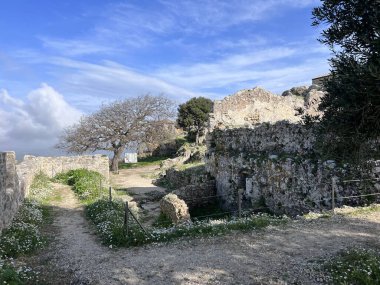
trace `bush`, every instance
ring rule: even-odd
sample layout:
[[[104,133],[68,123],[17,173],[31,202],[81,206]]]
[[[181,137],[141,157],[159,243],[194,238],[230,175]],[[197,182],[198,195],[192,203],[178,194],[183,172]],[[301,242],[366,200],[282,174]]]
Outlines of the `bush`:
[[[73,190],[78,196],[81,200],[85,200],[90,202],[98,198],[105,190],[104,188],[100,188],[101,181],[104,179],[102,175],[97,172],[85,169],[78,169],[74,170],[71,170],[67,172],[56,175],[54,179],[59,182],[67,184],[71,186]]]
[[[45,221],[45,216],[43,208],[35,201],[25,200],[22,206],[21,206],[10,227],[6,229],[4,229],[0,237],[0,257],[16,257],[23,254],[31,253],[43,247],[46,242],[46,238],[43,237],[40,231],[40,227]]]

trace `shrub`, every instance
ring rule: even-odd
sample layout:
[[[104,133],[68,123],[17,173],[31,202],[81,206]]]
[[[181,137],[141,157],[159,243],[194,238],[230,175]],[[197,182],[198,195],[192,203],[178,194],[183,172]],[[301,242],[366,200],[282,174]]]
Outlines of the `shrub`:
[[[72,186],[73,191],[76,193],[81,200],[84,200],[89,202],[94,200],[102,194],[105,189],[100,187],[101,181],[103,180],[103,176],[97,172],[85,169],[77,169],[75,170],[71,170],[65,173],[62,173],[55,176],[55,180]]]
[[[16,257],[19,255],[31,253],[43,247],[47,241],[41,234],[39,226],[44,223],[44,215],[42,207],[38,205],[35,201],[25,200],[23,205],[21,206],[10,227],[4,230],[3,231],[0,237],[0,257]]]

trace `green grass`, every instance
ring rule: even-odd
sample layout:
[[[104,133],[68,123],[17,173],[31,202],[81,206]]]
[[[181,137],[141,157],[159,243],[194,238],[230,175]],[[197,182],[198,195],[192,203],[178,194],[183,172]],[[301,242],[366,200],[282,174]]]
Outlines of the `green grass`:
[[[329,276],[333,284],[340,284],[344,285],[348,284],[361,285],[376,285],[380,284],[380,253],[379,251],[364,249],[349,249],[341,252],[335,257],[324,265],[324,270]]]
[[[173,226],[173,224],[171,220],[164,214],[161,212],[159,216],[153,224],[153,227],[160,228],[168,228]]]
[[[203,172],[203,168],[199,168],[199,169],[196,167],[204,166],[205,164],[206,163],[199,161],[195,161],[197,162],[194,162],[182,164],[176,167],[179,171],[184,171],[190,169],[192,169],[196,171],[197,172]]]
[[[119,165],[119,169],[129,169],[134,168],[147,166],[160,165],[162,161],[163,161],[169,158],[170,157],[162,156],[150,156],[152,157],[148,157],[139,159],[137,163],[120,163]]]
[[[85,203],[90,203],[96,200],[100,197],[108,193],[106,188],[101,187],[104,177],[97,172],[85,169],[78,169],[74,170],[71,170],[67,172],[56,175],[54,179],[59,182],[70,185],[81,201]]]
[[[380,212],[380,204],[375,204],[365,207],[359,207],[355,209],[347,215],[351,216],[354,216],[366,214],[377,212]]]
[[[131,190],[127,188],[117,188],[119,189],[115,189],[116,194],[119,196],[124,196],[126,195],[131,197],[136,196],[139,194],[137,193],[136,193]]]
[[[121,201],[115,201],[99,200],[86,206],[86,215],[94,224],[103,243],[111,247],[124,247],[139,246],[150,243],[159,242],[167,242],[184,237],[219,236],[234,231],[246,231],[263,228],[269,225],[274,225],[286,222],[286,220],[263,214],[261,215],[253,215],[239,219],[206,220],[174,226],[167,218],[161,215],[155,223],[155,227],[147,229],[148,235],[143,232],[131,217],[129,221],[129,231],[127,235],[124,225],[124,203]]]
[[[34,271],[27,267],[21,267],[17,268],[12,265],[11,263],[0,260],[0,284],[23,285],[41,284],[38,279],[38,275]]]

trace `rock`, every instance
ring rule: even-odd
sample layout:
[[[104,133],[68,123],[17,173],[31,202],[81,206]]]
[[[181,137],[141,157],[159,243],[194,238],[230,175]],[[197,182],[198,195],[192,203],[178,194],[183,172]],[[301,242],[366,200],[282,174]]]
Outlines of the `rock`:
[[[293,96],[293,95],[290,90],[287,90],[283,92],[282,95],[283,96]]]
[[[172,222],[176,224],[191,220],[190,219],[190,215],[188,209],[188,207],[184,201],[178,198],[178,196],[174,194],[168,194],[161,199],[160,204],[161,212],[171,219]]]

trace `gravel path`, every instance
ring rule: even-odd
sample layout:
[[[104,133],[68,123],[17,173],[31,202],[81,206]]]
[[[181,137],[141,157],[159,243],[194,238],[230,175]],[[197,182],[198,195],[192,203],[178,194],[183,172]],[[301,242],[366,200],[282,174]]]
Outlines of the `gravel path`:
[[[56,217],[53,225],[56,230],[56,238],[51,247],[48,260],[48,268],[55,268],[67,273],[61,282],[56,280],[52,284],[203,284],[319,284],[320,276],[312,270],[313,262],[350,246],[360,245],[380,247],[380,213],[373,213],[354,218],[338,217],[309,221],[299,220],[280,227],[271,227],[264,230],[247,233],[237,233],[215,238],[183,240],[168,244],[149,245],[145,247],[128,249],[110,249],[100,244],[84,217],[83,209],[68,186],[59,186],[64,198],[54,206]]]

